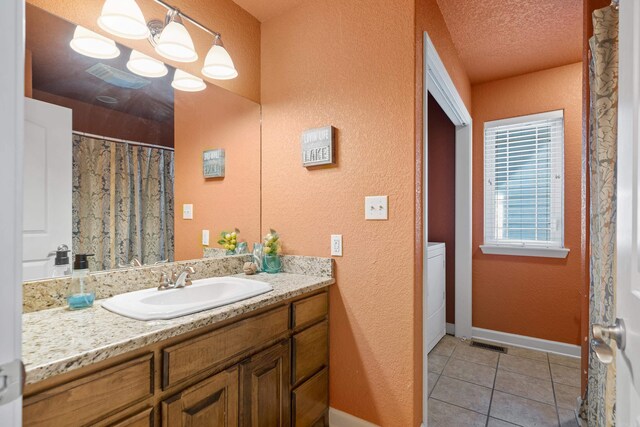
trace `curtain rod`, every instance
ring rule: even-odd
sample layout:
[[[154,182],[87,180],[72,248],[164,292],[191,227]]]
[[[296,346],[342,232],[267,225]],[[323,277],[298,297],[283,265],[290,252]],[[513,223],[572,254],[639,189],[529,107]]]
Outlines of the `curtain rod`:
[[[144,143],[109,137],[93,134],[84,132],[74,131],[71,132],[78,135],[96,139],[99,139],[112,142],[123,143],[131,145],[152,148],[167,150],[171,151],[175,151],[173,147],[169,147]]]

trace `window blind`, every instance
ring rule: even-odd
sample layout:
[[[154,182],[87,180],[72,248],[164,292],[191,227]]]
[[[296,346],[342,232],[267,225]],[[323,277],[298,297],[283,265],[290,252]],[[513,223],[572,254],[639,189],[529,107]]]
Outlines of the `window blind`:
[[[485,214],[484,223],[485,245],[506,245],[522,247],[563,247],[564,229],[564,128],[562,111],[543,113],[490,122],[485,123]]]

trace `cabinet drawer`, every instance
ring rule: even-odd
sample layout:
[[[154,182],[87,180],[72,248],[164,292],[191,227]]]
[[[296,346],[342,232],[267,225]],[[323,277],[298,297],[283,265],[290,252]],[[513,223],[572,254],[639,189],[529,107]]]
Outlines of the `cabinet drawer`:
[[[123,409],[151,396],[153,392],[153,355],[149,354],[102,371],[53,388],[26,399],[24,406],[24,426],[80,426],[91,424],[110,414]]]
[[[307,324],[320,320],[326,316],[328,311],[328,292],[323,292],[323,293],[292,303],[292,325],[294,329],[298,328]]]
[[[294,427],[309,427],[314,425],[325,413],[328,408],[328,369],[326,368],[317,374],[293,391],[293,413]]]
[[[293,367],[292,371],[293,379],[293,385],[307,378],[328,364],[328,321],[325,320],[293,336]]]
[[[163,354],[163,367],[162,384],[165,389],[188,378],[204,371],[233,357],[238,356],[252,348],[274,339],[288,331],[288,307],[284,306],[263,314],[240,321],[204,335],[164,349]]]
[[[123,418],[121,415],[115,416],[102,422],[95,425],[94,427],[154,427],[153,408],[146,408],[131,415]],[[113,420],[117,418],[117,421]]]

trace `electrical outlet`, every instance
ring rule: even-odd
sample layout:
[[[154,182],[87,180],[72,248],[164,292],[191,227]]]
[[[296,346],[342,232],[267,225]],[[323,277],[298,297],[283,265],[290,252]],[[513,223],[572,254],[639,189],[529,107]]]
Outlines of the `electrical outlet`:
[[[209,230],[202,230],[202,245],[204,246],[208,246],[209,244]]]
[[[183,204],[183,219],[192,220],[193,218],[193,204]]]
[[[331,256],[342,256],[343,254],[342,235],[331,235]]]
[[[365,220],[388,220],[388,196],[366,196],[365,199]]]

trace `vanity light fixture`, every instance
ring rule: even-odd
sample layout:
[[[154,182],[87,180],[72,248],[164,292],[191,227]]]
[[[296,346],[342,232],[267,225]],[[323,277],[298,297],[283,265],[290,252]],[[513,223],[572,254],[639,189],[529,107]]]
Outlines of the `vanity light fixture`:
[[[230,56],[226,49],[224,47],[220,34],[216,34],[214,40],[213,45],[206,56],[202,73],[207,77],[220,80],[229,80],[237,77],[238,73]]]
[[[171,86],[175,89],[183,91],[192,92],[197,92],[206,89],[206,84],[202,79],[197,77],[182,70],[176,68],[173,80]]]
[[[100,59],[110,59],[118,57],[120,55],[120,51],[113,40],[109,39],[82,26],[78,25],[75,30],[73,38],[70,43],[70,47],[75,51],[83,55]]]
[[[129,70],[134,73],[145,77],[156,78],[164,76],[168,73],[168,70],[164,63],[140,52],[135,50],[132,50],[129,60],[126,65]]]
[[[140,8],[135,0],[106,0],[103,6],[101,14],[97,21],[100,28],[116,36],[129,39],[146,39],[150,34],[150,32]]]
[[[192,39],[182,21],[179,10],[174,9],[170,9],[165,20],[166,24],[162,30],[156,44],[155,48],[156,52],[165,58],[179,62],[193,62],[198,59],[198,55],[195,49]]]

